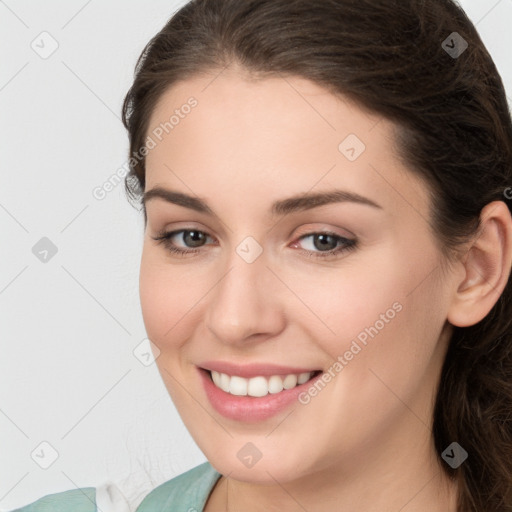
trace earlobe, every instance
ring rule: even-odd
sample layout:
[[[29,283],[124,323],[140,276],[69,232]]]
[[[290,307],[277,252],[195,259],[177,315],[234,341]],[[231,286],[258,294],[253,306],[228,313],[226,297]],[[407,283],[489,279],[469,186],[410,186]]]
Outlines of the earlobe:
[[[510,277],[512,262],[512,217],[506,204],[502,201],[494,201],[483,208],[480,216],[481,224],[478,234],[472,242],[462,264],[464,269],[462,281],[458,283],[447,319],[453,325],[461,327],[467,327],[478,323],[489,313],[500,297]]]

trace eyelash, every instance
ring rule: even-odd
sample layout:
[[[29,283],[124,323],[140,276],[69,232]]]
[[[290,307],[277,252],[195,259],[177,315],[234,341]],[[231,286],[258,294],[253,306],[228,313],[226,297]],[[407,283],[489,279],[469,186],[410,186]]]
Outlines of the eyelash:
[[[334,258],[339,256],[343,253],[353,250],[357,247],[357,241],[345,238],[335,233],[328,231],[323,231],[319,232],[313,232],[302,235],[297,241],[316,235],[325,235],[333,237],[339,242],[342,242],[344,245],[328,251],[313,251],[302,249],[307,255],[308,258]],[[172,244],[170,239],[177,234],[189,232],[197,232],[209,236],[206,232],[193,229],[183,229],[170,232],[161,232],[158,236],[153,238],[158,244],[162,244],[172,253],[182,257],[189,254],[194,254],[200,252],[202,248],[181,249]]]

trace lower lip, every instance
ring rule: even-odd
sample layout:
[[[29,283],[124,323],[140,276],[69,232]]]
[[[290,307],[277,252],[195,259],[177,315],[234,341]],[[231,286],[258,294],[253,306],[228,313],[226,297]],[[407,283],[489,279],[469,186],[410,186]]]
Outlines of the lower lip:
[[[268,394],[262,397],[240,396],[233,395],[225,392],[214,384],[210,377],[210,373],[204,369],[198,368],[207,397],[215,410],[222,415],[230,419],[241,422],[254,422],[263,421],[283,411],[293,403],[298,401],[298,395],[312,385],[322,374],[322,372],[305,383],[290,389],[274,394]]]

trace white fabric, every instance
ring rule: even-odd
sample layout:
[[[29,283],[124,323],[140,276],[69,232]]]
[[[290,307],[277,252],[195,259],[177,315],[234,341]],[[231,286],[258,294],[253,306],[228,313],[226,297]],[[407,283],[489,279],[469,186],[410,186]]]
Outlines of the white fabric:
[[[98,512],[132,512],[128,502],[116,485],[110,482],[108,482],[101,485],[96,488],[96,503]]]

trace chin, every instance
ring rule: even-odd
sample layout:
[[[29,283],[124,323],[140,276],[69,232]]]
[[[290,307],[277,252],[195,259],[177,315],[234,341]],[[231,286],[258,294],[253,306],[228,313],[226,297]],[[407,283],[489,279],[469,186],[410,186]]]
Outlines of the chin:
[[[260,460],[252,459],[248,456],[254,448],[244,441],[233,443],[234,447],[228,447],[222,452],[218,451],[212,452],[204,451],[210,464],[220,473],[225,476],[240,481],[254,484],[267,485],[275,485],[276,481],[280,483],[296,480],[307,474],[306,470],[297,458],[300,453],[295,449],[293,449],[294,456],[290,458],[284,457],[282,453],[278,452],[264,454],[262,452]],[[271,449],[267,448],[267,452]]]

